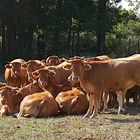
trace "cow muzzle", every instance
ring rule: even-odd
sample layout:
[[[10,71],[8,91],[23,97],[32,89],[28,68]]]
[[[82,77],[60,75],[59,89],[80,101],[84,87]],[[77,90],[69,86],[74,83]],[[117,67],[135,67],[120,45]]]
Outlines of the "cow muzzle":
[[[72,79],[72,81],[76,82],[81,80],[80,79],[78,76],[73,76]]]
[[[0,101],[2,105],[5,105],[7,103],[6,100],[2,99]]]

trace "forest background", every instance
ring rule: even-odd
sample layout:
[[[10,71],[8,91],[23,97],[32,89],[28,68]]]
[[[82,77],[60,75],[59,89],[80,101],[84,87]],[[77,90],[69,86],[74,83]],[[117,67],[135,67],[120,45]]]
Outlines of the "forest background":
[[[51,55],[57,55],[60,57],[71,57],[75,55],[86,56],[94,56],[104,54],[106,54],[113,58],[118,57],[123,57],[128,56],[135,53],[140,53],[140,14],[137,12],[140,6],[140,2],[137,0],[126,0],[130,6],[133,6],[133,9],[129,10],[124,9],[121,5],[121,0],[0,0],[0,65],[4,65],[8,61],[12,60],[16,58],[31,59],[42,59],[46,58]]]

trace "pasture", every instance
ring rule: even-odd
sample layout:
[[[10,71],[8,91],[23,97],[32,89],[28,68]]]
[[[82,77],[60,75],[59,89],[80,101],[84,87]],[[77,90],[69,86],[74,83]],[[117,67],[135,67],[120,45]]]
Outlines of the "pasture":
[[[83,119],[83,114],[78,116],[59,115],[55,117],[47,118],[24,118],[18,119],[14,117],[9,116],[7,117],[1,117],[0,120],[0,139],[4,140],[59,140],[140,140],[140,109],[132,108],[128,108],[130,109],[127,109],[125,114],[121,114],[117,115],[117,110],[115,109],[110,109],[106,112],[102,113],[95,118],[91,119],[89,118]]]

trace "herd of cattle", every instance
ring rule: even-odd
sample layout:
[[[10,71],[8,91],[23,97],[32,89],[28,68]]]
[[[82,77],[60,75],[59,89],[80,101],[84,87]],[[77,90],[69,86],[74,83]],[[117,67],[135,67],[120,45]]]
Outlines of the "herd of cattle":
[[[100,110],[105,110],[111,105],[118,106],[118,114],[123,110],[124,105],[129,107],[130,103],[128,99],[133,98],[133,104],[137,107],[139,106],[140,102],[140,54],[136,54],[125,58],[112,59],[105,55],[94,57],[86,58],[77,56],[67,59],[56,56],[51,56],[44,60],[30,60],[26,61],[22,59],[16,59],[10,62],[5,65],[5,74],[4,72],[5,83],[0,81],[0,115],[3,116],[16,115],[18,118],[23,117],[45,117],[52,116],[56,115],[60,113],[71,114],[76,114],[87,113],[83,116],[92,118],[96,116]]]

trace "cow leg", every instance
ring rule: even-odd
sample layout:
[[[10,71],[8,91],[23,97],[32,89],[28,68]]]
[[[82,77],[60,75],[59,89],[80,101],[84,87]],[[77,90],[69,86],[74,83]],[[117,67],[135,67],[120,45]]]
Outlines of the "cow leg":
[[[108,108],[107,104],[109,93],[107,92],[103,92],[102,101],[103,99],[103,111],[107,110]]]
[[[90,118],[94,118],[98,113],[100,106],[100,101],[102,92],[96,92],[96,94],[94,94],[94,100],[93,98],[94,103],[93,101],[94,105],[94,109],[92,115],[91,114]]]
[[[89,99],[89,107],[86,114],[85,114],[83,118],[89,117],[92,113],[93,109],[94,101],[94,95],[92,94],[90,94]]]
[[[117,95],[117,99],[119,104],[118,113],[118,114],[122,113],[120,112],[123,111],[124,97],[125,92],[121,91],[117,91],[116,93]]]

